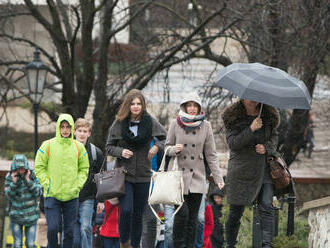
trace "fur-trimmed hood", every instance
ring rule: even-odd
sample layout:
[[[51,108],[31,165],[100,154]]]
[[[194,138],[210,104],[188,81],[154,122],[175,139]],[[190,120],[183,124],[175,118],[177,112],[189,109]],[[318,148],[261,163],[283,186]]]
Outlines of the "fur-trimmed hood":
[[[222,118],[226,129],[233,129],[236,124],[240,123],[241,119],[245,117],[247,114],[246,115],[246,110],[242,101],[242,100],[239,101],[226,108],[222,115]],[[272,127],[272,128],[276,128],[279,126],[280,122],[280,116],[279,111],[275,108],[271,106],[264,104],[261,115],[261,118],[269,121]]]

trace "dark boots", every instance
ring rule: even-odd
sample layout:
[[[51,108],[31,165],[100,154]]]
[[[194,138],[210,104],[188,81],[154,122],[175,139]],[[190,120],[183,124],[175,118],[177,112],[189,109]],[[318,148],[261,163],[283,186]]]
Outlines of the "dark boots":
[[[240,226],[240,220],[243,214],[244,210],[244,206],[230,205],[229,214],[227,218],[225,230],[226,238],[226,248],[235,248],[237,243],[237,238]]]

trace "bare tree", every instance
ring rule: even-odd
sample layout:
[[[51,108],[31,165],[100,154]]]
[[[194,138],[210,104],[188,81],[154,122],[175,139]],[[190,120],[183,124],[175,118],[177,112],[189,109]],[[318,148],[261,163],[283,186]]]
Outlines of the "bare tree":
[[[60,0],[48,0],[44,7],[37,6],[30,0],[24,0],[26,6],[5,5],[0,14],[1,25],[0,36],[1,40],[39,49],[44,59],[50,67],[50,73],[56,81],[47,83],[46,88],[61,92],[62,111],[72,114],[76,118],[85,115],[90,100],[95,100],[93,134],[93,139],[96,144],[103,148],[109,126],[115,118],[115,114],[123,96],[132,88],[143,89],[158,72],[170,68],[174,65],[196,57],[209,59],[226,66],[231,63],[230,57],[212,50],[212,43],[219,38],[226,37],[227,30],[240,21],[251,10],[247,9],[243,12],[237,12],[227,2],[212,1],[212,6],[207,3],[193,0],[189,1],[170,1],[142,0],[130,1],[129,5],[123,6],[119,0],[99,1],[81,0],[75,5],[68,5]],[[46,49],[35,39],[9,31],[9,22],[14,23],[16,18],[21,16],[32,16],[48,35],[55,54]],[[19,67],[27,63],[29,59],[20,57],[12,51],[7,59],[0,62],[0,68]],[[116,39],[116,34],[129,27],[136,34],[134,39],[127,45],[117,44]],[[154,13],[154,9],[161,13],[156,26],[154,21],[146,21],[147,25],[135,25],[149,13]],[[92,34],[95,29],[97,19],[101,23],[98,38],[94,40]],[[115,16],[119,13],[124,14],[121,22],[115,22]],[[52,119],[56,119],[57,112],[46,110]],[[12,84],[11,89],[16,84],[3,74],[6,80]],[[186,12],[188,3],[191,7],[188,16]],[[219,23],[220,27],[214,24]],[[126,53],[130,50],[131,54]]]

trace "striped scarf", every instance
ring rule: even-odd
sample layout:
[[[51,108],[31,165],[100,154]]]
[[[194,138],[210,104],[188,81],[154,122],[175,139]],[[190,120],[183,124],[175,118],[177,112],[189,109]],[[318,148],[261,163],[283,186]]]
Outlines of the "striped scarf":
[[[200,127],[200,126],[203,122],[205,118],[205,114],[203,113],[202,113],[198,115],[190,115],[185,112],[181,110],[180,111],[177,118],[177,122],[181,128],[182,127],[186,132],[189,132],[195,129]]]

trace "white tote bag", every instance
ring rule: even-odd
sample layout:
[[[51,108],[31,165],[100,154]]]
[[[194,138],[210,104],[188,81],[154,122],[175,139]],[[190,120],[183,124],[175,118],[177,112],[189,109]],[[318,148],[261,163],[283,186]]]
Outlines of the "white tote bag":
[[[178,169],[178,164],[177,157],[171,158],[175,160],[174,161],[172,169],[166,171],[164,170],[165,166],[165,159],[168,149],[166,149],[159,170],[152,175],[149,190],[149,195],[148,202],[152,211],[159,220],[160,219],[151,204],[158,204],[179,205],[171,218],[177,213],[182,206],[184,201],[183,193],[184,191],[183,176],[183,172]]]

